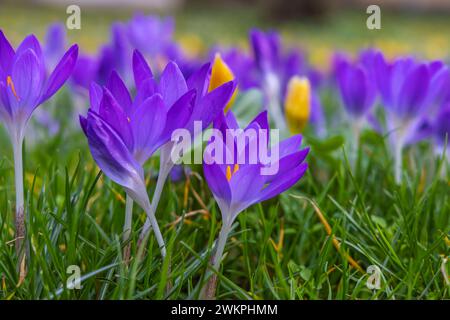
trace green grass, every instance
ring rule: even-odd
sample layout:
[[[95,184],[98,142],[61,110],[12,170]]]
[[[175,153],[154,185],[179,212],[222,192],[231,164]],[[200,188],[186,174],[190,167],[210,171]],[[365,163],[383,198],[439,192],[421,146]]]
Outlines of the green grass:
[[[449,161],[432,156],[431,144],[424,143],[408,148],[404,155],[404,183],[396,186],[392,172],[392,162],[385,138],[367,129],[363,134],[355,168],[351,170],[347,157],[348,138],[345,125],[341,123],[326,141],[320,141],[307,131],[305,144],[313,147],[308,159],[311,168],[297,186],[277,198],[252,207],[239,215],[226,247],[227,254],[219,276],[218,298],[231,299],[449,299],[449,292],[441,268],[443,258],[449,255],[450,208]],[[168,261],[162,261],[154,237],[150,234],[148,249],[142,262],[133,259],[128,267],[123,263],[121,235],[124,216],[124,191],[101,174],[91,158],[84,137],[79,129],[68,126],[60,135],[25,145],[25,183],[28,218],[27,222],[29,250],[28,275],[20,286],[16,266],[13,225],[14,199],[12,158],[7,137],[2,133],[1,145],[5,146],[1,155],[0,170],[0,299],[183,299],[198,298],[203,277],[208,269],[209,251],[220,230],[221,220],[217,207],[201,175],[201,167],[193,167],[194,174],[183,182],[167,184],[156,216],[168,245]],[[370,265],[377,265],[384,273],[380,290],[369,290],[366,286],[368,275],[350,266],[347,256],[351,256],[364,270]],[[72,265],[80,266],[83,278],[81,291],[63,289],[68,277],[67,268]],[[136,257],[136,240],[145,218],[144,212],[135,206],[133,226],[132,256]],[[328,234],[310,200],[314,202],[331,227],[332,237]],[[153,177],[159,166],[156,157],[147,165],[147,176]],[[57,95],[55,106],[68,104],[65,94]],[[149,194],[153,191],[156,182],[153,178],[148,181]],[[339,252],[333,245],[333,238],[342,243]],[[337,103],[332,98],[327,105],[330,110]]]

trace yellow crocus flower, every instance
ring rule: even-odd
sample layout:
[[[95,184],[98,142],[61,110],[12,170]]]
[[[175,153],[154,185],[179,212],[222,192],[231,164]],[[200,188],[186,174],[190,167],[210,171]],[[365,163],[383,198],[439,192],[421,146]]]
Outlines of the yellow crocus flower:
[[[208,92],[209,92],[226,83],[235,79],[235,77],[233,73],[227,64],[223,60],[220,54],[216,53],[213,64]],[[234,102],[237,92],[237,88],[230,99],[230,100],[225,108],[225,112],[228,111],[231,106]]]
[[[285,113],[286,119],[289,129],[292,134],[296,134],[303,131],[309,119],[311,111],[311,94],[310,83],[308,79],[303,77],[295,76],[289,80],[285,102]]]

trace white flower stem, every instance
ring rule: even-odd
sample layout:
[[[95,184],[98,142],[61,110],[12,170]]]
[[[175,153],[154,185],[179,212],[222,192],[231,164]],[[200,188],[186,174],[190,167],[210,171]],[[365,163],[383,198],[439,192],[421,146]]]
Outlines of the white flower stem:
[[[163,161],[163,156],[161,156],[161,165],[157,180],[157,181],[154,193],[151,204],[151,211],[155,213],[157,209],[165,183],[171,170],[173,166],[173,163],[169,161]],[[140,237],[142,239],[146,237],[152,226],[149,217],[147,217]]]
[[[401,138],[400,138],[395,142],[394,149],[394,168],[395,180],[397,184],[400,184],[402,180],[402,160],[403,142]]]
[[[274,121],[276,128],[284,132],[286,129],[286,125],[281,108],[276,98],[275,97],[271,97],[269,103],[269,111],[271,116]]]
[[[350,163],[353,169],[356,169],[356,164],[358,156],[359,145],[361,132],[362,124],[362,119],[358,119],[352,124],[353,138],[352,146],[349,147],[350,155]]]
[[[155,234],[156,239],[160,249],[163,260],[166,256],[166,250],[165,243],[154,213],[151,208],[151,206],[147,206],[149,207],[146,209],[147,217],[147,218]],[[144,240],[147,234],[143,234],[143,238],[140,240]]]
[[[128,241],[131,235],[132,220],[133,204],[133,200],[127,193],[126,198],[125,217],[124,225],[123,230],[123,240],[124,242]]]
[[[15,174],[15,182],[16,204],[15,218],[16,228],[16,236],[17,240],[16,245],[16,250],[21,250],[22,244],[24,240],[26,232],[25,229],[24,199],[23,172],[23,160],[22,149],[23,139],[19,138],[15,141],[13,141],[14,170]]]
[[[215,253],[211,261],[214,270],[217,272],[219,271],[225,246],[231,229],[231,223],[225,222],[223,223],[219,236],[216,242]],[[201,293],[201,299],[210,300],[215,299],[216,293],[217,279],[217,275],[211,272],[207,272],[206,276],[207,282],[202,288]]]
[[[217,271],[219,271],[220,266],[225,246],[231,227],[230,225],[225,223],[222,227],[217,241],[217,245],[214,256],[212,260],[213,268]]]

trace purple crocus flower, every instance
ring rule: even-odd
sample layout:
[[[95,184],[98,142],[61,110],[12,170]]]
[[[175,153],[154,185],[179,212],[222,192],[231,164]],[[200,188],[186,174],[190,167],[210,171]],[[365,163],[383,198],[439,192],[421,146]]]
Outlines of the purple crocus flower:
[[[337,77],[339,90],[342,98],[343,104],[348,114],[359,121],[363,119],[373,106],[375,101],[377,91],[376,90],[376,85],[366,69],[361,65],[354,65],[347,63],[343,63],[339,69]]]
[[[409,57],[398,59],[390,63],[386,61],[381,53],[378,53],[374,59],[378,86],[386,112],[387,124],[387,131],[391,133],[390,137],[392,146],[394,151],[395,169],[395,177],[397,182],[401,182],[402,152],[403,146],[416,134],[423,122],[423,118],[428,112],[432,112],[434,104],[430,97],[437,97],[438,93],[430,86],[440,74],[439,70],[444,66],[440,63],[436,63],[418,62]]]
[[[265,111],[258,115],[244,130],[236,131],[232,134],[226,134],[229,129],[239,129],[234,114],[230,111],[227,115],[223,115],[216,121],[215,126],[223,134],[215,136],[205,150],[203,167],[206,180],[220,209],[223,223],[217,243],[213,263],[215,270],[219,269],[225,243],[233,223],[239,213],[252,205],[269,199],[285,191],[299,181],[307,169],[307,165],[304,161],[310,148],[300,150],[302,135],[296,135],[289,138],[272,147],[269,152],[279,156],[272,162],[277,164],[278,171],[270,175],[264,175],[262,169],[268,167],[268,162],[262,158],[261,152],[254,152],[253,146],[268,146],[269,127],[268,123],[267,112]],[[218,150],[222,149],[227,160],[219,163],[215,159]],[[238,145],[243,137],[252,137],[245,143],[243,148]],[[252,131],[260,134],[252,135]]]
[[[10,137],[13,148],[15,168],[16,202],[16,220],[17,236],[20,240],[25,236],[23,184],[22,153],[22,145],[27,124],[34,110],[40,105],[52,97],[65,82],[70,75],[77,59],[78,48],[75,44],[63,56],[51,74],[47,76],[45,59],[39,42],[34,35],[27,36],[15,51],[0,29],[0,117],[6,128]]]

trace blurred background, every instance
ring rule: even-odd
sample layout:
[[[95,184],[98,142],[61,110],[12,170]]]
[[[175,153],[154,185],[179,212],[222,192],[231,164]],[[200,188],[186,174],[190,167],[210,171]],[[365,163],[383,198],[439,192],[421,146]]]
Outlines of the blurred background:
[[[68,30],[69,41],[79,43],[85,52],[94,52],[100,44],[106,42],[109,37],[109,26],[113,20],[127,20],[137,11],[148,13],[174,16],[176,23],[176,37],[187,51],[196,54],[214,44],[247,46],[248,28],[257,27],[264,29],[276,28],[280,31],[288,43],[302,47],[308,50],[311,63],[320,68],[326,68],[331,53],[335,50],[355,51],[363,47],[376,46],[383,50],[389,55],[412,53],[429,59],[448,58],[450,45],[450,0],[345,0],[341,1],[325,0],[223,0],[216,1],[196,0],[57,0],[0,0],[0,27],[15,44],[27,34],[34,33],[42,38],[49,23],[58,21],[65,22],[68,16],[66,12],[67,5],[76,4],[81,7],[81,30]],[[378,4],[381,8],[381,30],[368,30],[366,26],[367,15],[366,10],[369,4]]]

